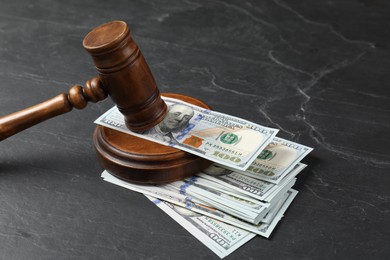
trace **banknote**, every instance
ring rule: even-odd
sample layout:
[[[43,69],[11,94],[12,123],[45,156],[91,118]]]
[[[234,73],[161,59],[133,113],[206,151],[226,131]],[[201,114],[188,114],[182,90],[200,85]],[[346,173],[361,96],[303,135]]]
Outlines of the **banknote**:
[[[313,150],[312,148],[287,140],[281,138],[275,137],[267,146],[257,157],[246,170],[241,172],[241,173],[254,178],[277,184],[283,179],[288,172],[292,169],[309,153]]]
[[[270,205],[270,203],[263,202],[256,199],[240,192],[234,190],[229,187],[225,187],[218,183],[196,176],[192,176],[191,181],[202,188],[193,195],[199,198],[199,194],[205,197],[206,195],[206,200],[209,198],[213,205],[217,205],[215,203],[223,204],[229,207],[226,212],[230,214],[228,209],[233,207],[238,210],[241,214],[248,211],[256,214],[255,217],[248,221],[252,223],[256,223],[260,222],[262,217],[268,213]],[[212,193],[207,193],[212,190]],[[245,218],[248,219],[248,214]]]
[[[226,189],[228,188],[242,193],[252,197],[258,200],[268,202],[274,198],[278,193],[277,191],[287,183],[299,173],[303,169],[307,166],[299,162],[285,177],[283,182],[278,185],[270,182],[252,178],[234,170],[225,168],[215,164],[204,170],[204,173],[196,174],[200,177],[209,180],[209,185],[213,186],[213,185],[217,184],[221,185]],[[207,183],[203,184],[207,186]]]
[[[196,176],[190,178],[183,181],[178,181],[168,184],[178,190],[182,193],[186,193],[197,194],[201,195],[216,201],[220,201],[227,204],[241,208],[243,210],[250,211],[258,214],[258,213],[262,212],[263,208],[269,206],[265,203],[261,202],[257,200],[254,200],[249,197],[242,194],[238,194],[219,189],[211,183],[210,184],[205,182],[200,178]]]
[[[172,188],[173,191],[177,191],[190,197],[194,200],[195,199],[200,203],[217,209],[229,214],[230,215],[253,224],[258,224],[267,212],[267,208],[263,206],[260,206],[255,209],[254,208],[250,209],[247,208],[248,203],[243,199],[240,203],[231,199],[224,198],[223,192],[219,194],[211,193],[205,190],[204,189],[202,193],[202,189],[194,186],[188,186],[184,191],[177,186],[173,185],[168,185],[168,189]]]
[[[221,258],[223,258],[230,254],[238,248],[256,236],[256,234],[234,226],[189,210],[187,209],[159,199],[149,196],[145,196],[171,217],[196,238]]]
[[[208,187],[212,187],[214,190],[225,193],[225,194],[230,195],[236,197],[241,200],[242,199],[255,204],[257,205],[264,206],[268,207],[267,203],[261,202],[257,199],[252,197],[249,195],[243,193],[242,190],[238,189],[236,190],[229,187],[225,185],[224,184],[223,182],[219,183],[215,182],[215,181],[202,178],[198,176],[192,176],[190,180],[197,183]]]
[[[284,200],[277,209],[276,212],[272,213],[274,215],[271,221],[267,223],[261,223],[260,227],[259,228],[259,233],[257,233],[267,238],[269,237],[274,229],[278,223],[282,218],[294,199],[298,193],[299,192],[293,189],[289,189],[287,192],[287,196],[284,196],[283,200]]]
[[[272,220],[268,223],[260,223],[256,225],[241,220],[211,206],[206,205],[194,198],[175,192],[169,190],[163,185],[142,185],[126,182],[115,177],[106,171],[103,171],[102,175],[101,175],[104,180],[113,184],[147,195],[157,198],[198,213],[238,227],[265,237],[269,236],[284,213],[284,212],[291,203],[297,192],[291,189],[288,191],[289,193],[288,199],[277,210],[277,212]],[[271,204],[270,208],[272,208]]]
[[[192,176],[190,179],[192,184],[196,186],[202,187],[202,191],[204,189],[208,191],[212,191],[215,195],[220,196],[218,195],[223,194],[223,198],[227,197],[227,199],[232,199],[249,209],[256,211],[263,206],[268,207],[268,203],[262,202],[250,196],[245,194],[240,190],[236,191],[216,182],[196,176]]]
[[[287,198],[289,193],[288,192],[284,194],[283,193],[283,198],[279,200],[279,201],[270,207],[268,211],[265,215],[261,221],[261,222],[266,224],[271,222],[278,211],[278,210],[282,205]]]
[[[243,171],[247,169],[258,156],[265,147],[273,140],[278,130],[273,128],[265,127],[246,120],[206,109],[175,99],[163,97],[168,107],[168,113],[164,120],[152,129],[148,130],[141,134],[132,132],[126,128],[123,116],[115,106],[98,118],[94,123],[165,145],[174,147],[207,159],[225,166]]]
[[[271,205],[275,205],[273,204],[277,203],[286,191],[290,189],[295,185],[297,178],[292,178],[292,179],[285,183],[284,184],[284,185],[279,187],[271,196],[270,198],[266,198],[266,199],[270,204]]]

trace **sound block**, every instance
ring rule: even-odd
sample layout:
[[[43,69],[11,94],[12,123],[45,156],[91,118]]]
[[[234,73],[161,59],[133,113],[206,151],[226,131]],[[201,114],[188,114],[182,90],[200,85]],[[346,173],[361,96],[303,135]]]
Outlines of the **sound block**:
[[[183,179],[191,176],[205,169],[210,166],[212,162],[205,159],[172,147],[166,146],[117,131],[103,126],[96,126],[94,133],[94,143],[100,163],[108,172],[121,179],[126,181],[144,184],[152,184],[165,183]],[[175,98],[204,108],[211,109],[208,105],[197,99],[179,94],[165,93],[163,96]]]

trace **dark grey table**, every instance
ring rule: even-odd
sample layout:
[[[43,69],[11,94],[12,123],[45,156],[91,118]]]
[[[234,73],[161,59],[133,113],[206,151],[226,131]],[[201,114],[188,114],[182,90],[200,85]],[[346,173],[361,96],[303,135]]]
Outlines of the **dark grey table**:
[[[305,161],[309,166],[295,186],[300,193],[269,240],[257,236],[226,259],[388,259],[390,252],[390,124],[390,44],[390,7],[388,1],[283,1],[74,1],[21,1],[1,0],[0,5],[0,112],[5,115],[43,101],[69,89],[72,84],[81,84],[96,74],[90,58],[83,48],[81,42],[86,33],[95,26],[111,20],[124,20],[131,25],[133,35],[149,64],[161,91],[185,94],[204,100],[216,110],[281,129],[279,136],[316,148]],[[97,163],[92,143],[93,121],[114,104],[109,100],[50,120],[3,141],[0,146],[0,259],[219,259],[213,253],[143,196],[102,181],[100,175],[103,169]]]

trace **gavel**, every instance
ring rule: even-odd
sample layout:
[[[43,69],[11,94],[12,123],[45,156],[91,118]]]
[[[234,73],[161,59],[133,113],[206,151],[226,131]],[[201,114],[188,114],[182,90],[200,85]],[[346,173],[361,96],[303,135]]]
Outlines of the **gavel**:
[[[81,109],[85,108],[88,102],[97,102],[103,100],[109,95],[124,116],[126,127],[135,132],[140,132],[150,129],[162,121],[167,113],[168,109],[161,96],[153,76],[145,59],[137,45],[131,36],[128,25],[122,21],[113,21],[101,25],[95,28],[86,35],[83,41],[83,46],[91,55],[99,76],[88,80],[84,87],[77,85],[71,87],[68,94],[63,93],[42,103],[0,118],[0,141],[41,122],[56,116],[69,112],[74,108]],[[171,147],[165,146],[98,125],[94,132],[94,143],[101,165],[112,174],[127,181],[142,183],[163,183],[181,179],[191,176],[209,166],[211,162],[207,160]],[[167,93],[162,95],[175,98],[209,109],[208,105],[197,99],[179,94]]]

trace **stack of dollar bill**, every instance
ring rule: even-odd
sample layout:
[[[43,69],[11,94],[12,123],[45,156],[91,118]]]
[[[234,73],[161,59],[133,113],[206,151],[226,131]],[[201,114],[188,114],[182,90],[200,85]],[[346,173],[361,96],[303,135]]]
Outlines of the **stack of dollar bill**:
[[[212,166],[192,177],[181,181],[160,185],[141,185],[125,182],[104,171],[102,175],[103,179],[109,182],[146,195],[155,204],[184,227],[221,258],[226,256],[258,234],[268,238],[297,194],[293,187],[297,174],[307,166],[300,161],[313,149],[300,144],[276,137],[277,129],[265,127],[239,118],[208,110],[175,99],[163,98],[169,107],[168,114],[162,123],[151,130],[142,134],[133,133],[126,128],[122,116],[115,106],[95,121],[98,124],[165,145],[172,146],[208,159],[214,162]],[[180,126],[174,130],[175,124]]]

